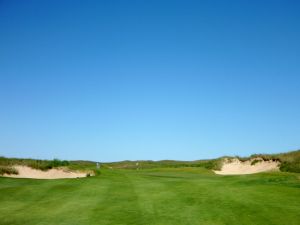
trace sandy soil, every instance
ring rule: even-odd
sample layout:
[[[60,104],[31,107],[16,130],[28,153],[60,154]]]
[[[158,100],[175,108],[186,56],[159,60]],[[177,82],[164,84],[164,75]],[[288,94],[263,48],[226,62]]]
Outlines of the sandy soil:
[[[251,162],[256,159],[253,159],[243,162],[237,159],[230,159],[232,160],[225,159],[222,167],[220,171],[213,171],[217,174],[224,175],[232,175],[247,174],[251,174],[269,171],[279,171],[279,162],[273,161],[264,161],[258,158],[257,159],[262,161],[256,163],[253,165],[251,165]]]
[[[43,179],[54,179],[71,178],[86,177],[87,174],[86,173],[76,172],[67,171],[62,169],[51,169],[47,171],[36,170],[26,166],[14,166],[14,168],[18,170],[19,174],[17,175],[9,175],[5,174],[4,176],[7,177],[20,178],[24,178]]]

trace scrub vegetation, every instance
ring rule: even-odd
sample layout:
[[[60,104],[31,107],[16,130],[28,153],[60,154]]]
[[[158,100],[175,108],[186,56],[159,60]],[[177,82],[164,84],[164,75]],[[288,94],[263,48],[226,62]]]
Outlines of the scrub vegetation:
[[[15,168],[8,166],[0,166],[0,175],[9,174],[18,174],[18,172]]]
[[[253,166],[257,163],[262,160],[267,161],[271,160],[280,162],[280,170],[284,172],[291,172],[300,173],[300,150],[296,150],[298,151],[293,151],[285,153],[275,154],[254,154],[249,157],[244,157],[234,156],[236,157],[225,156],[220,158],[208,160],[184,161],[165,160],[159,161],[123,161],[119,162],[107,163],[103,164],[106,168],[129,169],[136,169],[165,168],[170,168],[191,167],[199,167],[208,169],[213,170],[218,170],[221,168],[223,159],[225,158],[229,161],[234,158],[238,158],[242,162],[253,159],[252,164]],[[261,159],[255,159],[259,157]]]
[[[153,161],[149,160],[129,161],[130,160],[125,161],[108,163],[101,163],[101,168],[128,169],[143,169],[166,168],[196,167],[203,168],[211,170],[218,170],[221,168],[223,159],[226,158],[230,161],[231,159],[236,158],[243,162],[252,159],[254,159],[251,164],[254,165],[262,160],[266,161],[271,160],[280,162],[280,170],[284,172],[289,172],[300,173],[300,150],[290,152],[277,154],[255,154],[248,157],[238,157],[240,156],[232,157],[228,156],[215,159],[206,160],[184,161],[169,160]],[[95,168],[96,162],[80,160],[72,161],[61,160],[57,159],[49,160],[24,159],[0,157],[0,166],[24,165],[35,169],[46,170],[57,167],[67,167],[74,170],[87,170],[85,169],[94,170]]]
[[[43,160],[29,159],[9,158],[4,157],[0,157],[0,166],[10,166],[19,165],[28,166],[34,169],[44,170],[44,171],[52,168],[59,167],[67,166],[70,164],[69,161],[56,159],[50,160]]]
[[[221,168],[223,159],[226,158],[230,161],[231,159],[236,158],[243,162],[252,159],[254,159],[251,164],[254,165],[262,160],[266,161],[271,160],[280,162],[280,170],[284,172],[291,172],[300,173],[300,150],[285,153],[275,154],[255,154],[248,157],[234,157],[226,156],[215,159],[206,160],[184,161],[169,160],[153,161],[149,160],[129,161],[130,160],[125,161],[106,163],[101,163],[101,168],[112,169],[143,169],[166,168],[198,167],[207,169],[212,170],[218,170]],[[61,160],[57,159],[49,160],[24,159],[12,158],[0,157],[0,166],[4,166],[23,165],[28,166],[35,169],[46,170],[57,167],[67,167],[74,170],[95,170],[96,166],[96,162],[80,160],[72,161]]]
[[[284,153],[274,154],[256,154],[252,155],[249,157],[238,157],[240,161],[246,161],[255,158],[260,158],[265,161],[271,160],[280,162],[280,170],[284,172],[289,172],[300,173],[300,150],[296,150],[298,151],[293,151]],[[254,164],[258,162],[258,161],[253,160],[256,162]]]
[[[124,161],[118,162],[108,163],[102,164],[107,168],[128,169],[141,169],[162,168],[171,168],[192,167],[197,167],[209,169],[219,169],[221,166],[221,158],[217,159],[206,160],[184,161],[169,160],[153,161],[149,160],[145,161],[144,160],[138,161]]]

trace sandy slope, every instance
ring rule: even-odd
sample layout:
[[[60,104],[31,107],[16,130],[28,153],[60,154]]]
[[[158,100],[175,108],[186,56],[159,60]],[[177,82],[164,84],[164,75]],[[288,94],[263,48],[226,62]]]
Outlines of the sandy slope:
[[[71,178],[86,177],[86,173],[76,172],[67,171],[62,169],[51,169],[47,171],[36,170],[26,166],[14,166],[14,168],[18,170],[19,174],[17,175],[9,175],[5,174],[4,176],[6,177],[23,178],[43,179],[52,179]]]
[[[263,161],[258,162],[251,166],[251,162],[256,159],[253,159],[243,162],[237,159],[230,159],[232,160],[225,159],[222,167],[220,171],[214,171],[216,174],[227,175],[250,174],[263,172],[270,171],[279,171],[279,162],[275,161]],[[258,160],[262,160],[260,159],[258,158]]]

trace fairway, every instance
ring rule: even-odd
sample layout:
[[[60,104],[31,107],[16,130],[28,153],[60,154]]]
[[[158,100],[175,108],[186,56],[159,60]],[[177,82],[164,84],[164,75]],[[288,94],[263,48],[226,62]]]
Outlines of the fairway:
[[[271,173],[237,176],[220,176],[202,168],[180,168],[176,169],[128,170],[103,170],[100,176],[77,179],[44,180],[0,178],[0,225],[36,224],[43,225],[53,224],[60,225],[75,224],[82,225],[86,224],[115,225],[127,224],[144,225],[194,225],[201,224],[205,225],[242,224],[278,224],[298,225],[300,220],[300,179],[299,174],[287,173]]]

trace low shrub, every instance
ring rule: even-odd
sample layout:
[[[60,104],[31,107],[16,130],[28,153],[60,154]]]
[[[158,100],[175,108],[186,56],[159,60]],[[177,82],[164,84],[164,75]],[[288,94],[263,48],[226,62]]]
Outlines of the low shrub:
[[[26,165],[32,168],[41,170],[45,171],[56,167],[68,166],[69,164],[69,162],[64,160],[64,161],[57,159],[53,159],[55,160],[49,160],[51,161],[45,160],[32,160]]]
[[[255,165],[257,163],[261,162],[263,160],[258,159],[254,159],[251,163],[251,165]]]
[[[221,168],[221,166],[222,164],[220,159],[215,159],[217,160],[209,160],[201,162],[198,164],[200,168],[201,167],[211,170],[220,170]]]
[[[7,166],[0,166],[0,175],[9,174],[18,174],[18,172],[15,168]]]
[[[94,173],[96,177],[97,176],[101,174],[101,173],[100,169],[94,169]]]
[[[33,160],[31,161],[26,164],[24,164],[34,169],[42,170],[45,171],[52,168],[52,167],[47,161],[39,160]]]
[[[56,167],[67,166],[69,165],[69,162],[65,160],[61,161],[63,160],[56,159],[51,160],[53,161],[49,161],[49,165],[52,167]]]
[[[293,172],[300,173],[300,150],[296,150],[298,151],[293,151],[285,153],[273,154],[267,155],[269,154],[256,154],[251,156],[252,158],[256,157],[260,157],[261,158],[265,161],[271,160],[274,161],[279,161],[280,163],[280,170],[284,172]]]
[[[280,170],[284,172],[291,172],[300,173],[300,161],[296,162],[282,162],[280,166]]]
[[[239,161],[244,162],[245,162],[251,159],[248,157],[242,157],[236,156],[235,159],[236,157]]]

